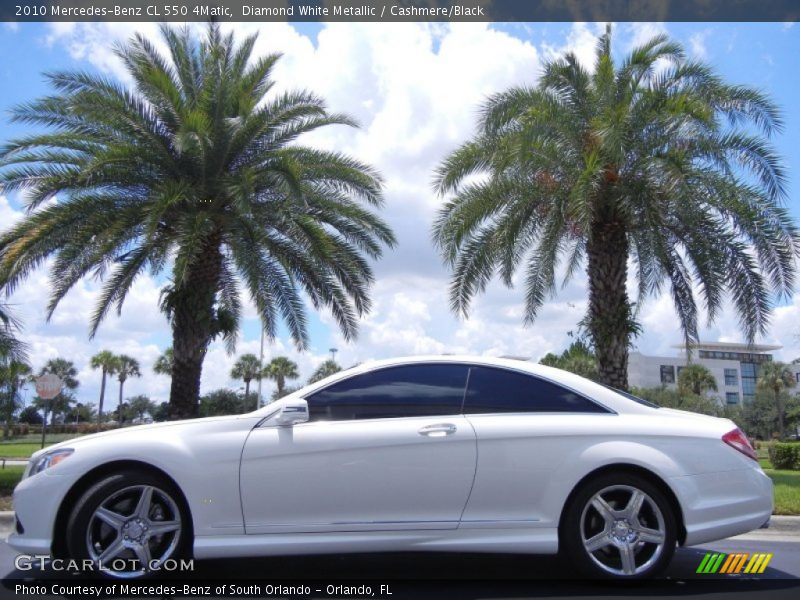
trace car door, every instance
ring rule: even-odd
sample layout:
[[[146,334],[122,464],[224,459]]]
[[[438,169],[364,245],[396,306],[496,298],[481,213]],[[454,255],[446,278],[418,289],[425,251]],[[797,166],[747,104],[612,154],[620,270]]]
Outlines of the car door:
[[[460,412],[467,378],[468,366],[444,363],[400,365],[362,373],[337,382],[308,396],[309,421],[289,427],[266,426],[253,429],[243,448],[240,477],[246,533],[339,531],[455,528],[466,503],[474,476],[477,457],[474,429]]]
[[[478,462],[475,481],[469,501],[462,518],[462,527],[517,524],[532,527],[555,527],[562,506],[553,504],[552,499],[560,495],[550,493],[552,486],[569,489],[572,483],[565,478],[573,462],[579,459],[583,447],[599,438],[615,413],[574,391],[546,379],[510,369],[474,365],[470,370],[468,388],[464,403],[464,413],[475,429],[478,441]]]

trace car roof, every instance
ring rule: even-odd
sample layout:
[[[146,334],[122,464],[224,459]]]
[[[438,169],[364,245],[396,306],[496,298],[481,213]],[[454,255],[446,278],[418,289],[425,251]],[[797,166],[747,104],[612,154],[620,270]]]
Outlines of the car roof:
[[[363,373],[389,367],[416,364],[464,364],[499,368],[527,373],[571,389],[594,400],[616,412],[625,413],[651,413],[654,409],[624,397],[613,390],[583,377],[566,371],[525,360],[484,356],[447,354],[443,355],[429,355],[409,356],[365,361],[298,390],[285,398],[301,398],[338,381]]]

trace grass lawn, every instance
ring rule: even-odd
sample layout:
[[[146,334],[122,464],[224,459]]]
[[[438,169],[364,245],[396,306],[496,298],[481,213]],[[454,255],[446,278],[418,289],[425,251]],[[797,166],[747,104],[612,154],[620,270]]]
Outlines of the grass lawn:
[[[24,466],[8,466],[0,471],[0,510],[11,510],[11,495],[14,488],[21,478],[24,470]]]
[[[0,458],[4,458],[27,459],[33,453],[41,448],[41,434],[31,434],[24,436],[15,438],[9,441],[0,441]],[[80,436],[80,434],[50,434],[46,436],[45,447],[53,444]]]
[[[800,471],[779,470],[765,469],[766,474],[773,480],[774,486],[774,501],[775,503],[774,514],[779,515],[800,515]]]
[[[33,453],[41,448],[41,443],[19,442],[12,442],[10,443],[0,443],[0,458],[28,459]],[[49,442],[45,445],[49,445],[56,442]]]

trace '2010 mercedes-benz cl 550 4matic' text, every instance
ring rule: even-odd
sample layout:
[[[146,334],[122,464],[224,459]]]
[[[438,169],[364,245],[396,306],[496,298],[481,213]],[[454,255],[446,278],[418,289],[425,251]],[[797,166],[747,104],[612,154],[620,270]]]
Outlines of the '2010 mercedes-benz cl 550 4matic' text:
[[[758,464],[748,440],[732,421],[662,408],[566,372],[522,361],[469,357],[446,356],[387,360],[360,365],[308,386],[251,413],[133,427],[72,439],[34,454],[13,498],[17,521],[9,542],[16,550],[115,566],[103,572],[118,577],[145,576],[165,561],[191,555],[196,559],[338,552],[404,551],[470,551],[545,554],[562,551],[589,576],[636,578],[654,575],[669,562],[677,544],[694,545],[746,532],[764,525],[772,511],[772,484]]]

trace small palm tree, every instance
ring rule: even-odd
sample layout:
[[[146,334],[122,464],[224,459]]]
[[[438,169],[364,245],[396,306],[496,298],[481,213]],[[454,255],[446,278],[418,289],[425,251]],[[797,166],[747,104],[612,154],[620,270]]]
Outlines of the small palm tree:
[[[711,372],[705,366],[694,363],[681,368],[678,378],[678,391],[684,394],[691,393],[698,396],[702,396],[708,391],[718,391],[716,380]]]
[[[789,367],[785,363],[779,362],[766,362],[760,366],[758,376],[757,384],[758,388],[773,395],[778,417],[779,436],[783,440],[785,436],[785,411],[783,399],[783,394],[785,390],[795,387],[796,383],[794,375]]]
[[[560,355],[549,353],[540,360],[540,364],[562,369],[579,375],[588,379],[597,380],[598,376],[597,360],[594,354],[586,344],[579,340],[574,342]]]
[[[299,377],[298,367],[296,363],[292,361],[288,358],[283,356],[279,356],[272,359],[265,367],[263,373],[265,377],[275,381],[277,388],[275,398],[280,398],[284,396],[285,385],[287,380],[293,380]]]
[[[140,377],[141,375],[139,362],[135,359],[127,355],[123,355],[116,356],[116,366],[115,371],[119,384],[118,415],[119,426],[122,426],[123,416],[123,390],[126,380],[132,377]]]
[[[92,369],[101,369],[101,385],[98,408],[97,419],[98,427],[102,422],[103,410],[106,386],[106,376],[115,374],[118,363],[117,357],[111,352],[106,349],[92,356],[90,364]]]
[[[153,365],[153,371],[157,374],[172,376],[174,362],[174,355],[172,347],[168,347],[159,357]]]
[[[231,371],[231,377],[234,379],[240,379],[244,381],[245,385],[245,399],[249,398],[249,393],[250,383],[253,379],[257,379],[261,378],[263,369],[261,362],[255,355],[247,353],[241,356],[236,362]]]
[[[3,435],[4,439],[8,438],[14,414],[22,405],[19,393],[20,389],[29,381],[31,373],[31,368],[27,363],[12,360],[10,361],[0,361],[0,418],[4,422]]]
[[[786,193],[784,170],[767,138],[783,127],[778,109],[764,94],[748,86],[726,84],[710,67],[687,58],[682,46],[658,35],[617,62],[612,56],[610,27],[599,40],[593,73],[583,67],[573,52],[546,64],[537,86],[519,86],[490,97],[482,107],[477,135],[445,159],[436,173],[435,184],[440,195],[454,194],[442,207],[432,233],[445,261],[453,270],[450,297],[453,310],[466,316],[473,298],[484,290],[496,274],[510,288],[518,271],[522,272],[525,290],[525,323],[533,323],[545,301],[558,290],[558,268],[563,265],[564,283],[584,266],[588,277],[588,313],[585,320],[598,361],[601,382],[626,390],[629,345],[639,329],[636,311],[647,297],[669,288],[686,344],[698,340],[696,288],[711,321],[718,315],[728,292],[748,341],[767,330],[774,292],[791,295],[794,286],[800,235],[790,214],[783,205]],[[629,258],[638,284],[638,299],[632,303],[626,290]]]
[[[309,379],[309,383],[314,383],[321,380],[342,370],[341,366],[332,359],[328,359],[321,364],[313,373]]]
[[[240,321],[242,286],[252,296],[267,336],[274,337],[281,320],[300,349],[309,341],[304,294],[316,309],[328,308],[347,339],[356,336],[359,317],[370,310],[371,263],[394,240],[391,230],[371,209],[382,205],[382,183],[376,170],[340,152],[322,150],[297,143],[304,134],[334,125],[354,126],[351,118],[328,111],[322,98],[306,91],[274,92],[273,69],[281,55],[252,57],[256,35],[237,43],[212,23],[201,41],[188,31],[162,26],[161,39],[168,52],[163,56],[151,40],[140,34],[114,50],[127,70],[131,86],[85,71],[51,73],[46,76],[56,93],[14,108],[11,118],[35,131],[0,147],[0,192],[26,190],[28,216],[0,235],[0,285],[11,291],[38,266],[52,259],[50,313],[81,278],[98,275],[104,283],[89,326],[92,337],[111,308],[120,310],[136,278],[145,271],[157,275],[171,268],[162,304],[172,326],[174,359],[170,396],[170,418],[196,417],[203,361],[212,338],[221,334],[232,344]]]

